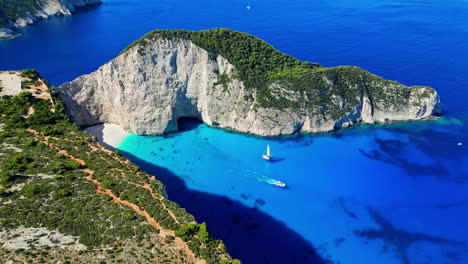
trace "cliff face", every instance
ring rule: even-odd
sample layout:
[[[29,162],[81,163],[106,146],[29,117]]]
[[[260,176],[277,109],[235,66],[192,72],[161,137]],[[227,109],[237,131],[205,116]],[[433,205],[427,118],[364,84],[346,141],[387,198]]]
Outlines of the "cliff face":
[[[75,12],[77,7],[81,7],[91,5],[100,4],[102,0],[39,0],[28,6],[20,1],[18,3],[14,0],[2,3],[0,7],[0,14],[3,14],[5,17],[3,22],[0,26],[0,31],[4,32],[4,34],[0,34],[0,38],[10,38],[15,36],[15,33],[10,29],[25,27],[41,19],[46,19],[51,16],[60,15],[70,15]],[[14,12],[14,14],[6,13],[6,10],[1,9],[6,8],[7,4],[10,12]],[[2,30],[1,26],[5,26]]]
[[[0,28],[0,39],[5,39],[14,38],[16,36],[15,32],[12,31],[12,30],[5,28]]]
[[[384,80],[356,67],[319,68],[306,76],[301,76],[305,86],[300,91],[292,89],[291,79],[279,78],[269,82],[266,90],[258,90],[247,88],[238,70],[223,56],[209,52],[190,40],[178,38],[156,38],[143,44],[134,45],[117,57],[94,72],[62,85],[58,89],[60,96],[74,121],[83,127],[105,122],[118,124],[135,134],[160,134],[177,131],[177,119],[184,117],[192,117],[197,118],[210,125],[263,136],[271,136],[291,134],[299,131],[315,133],[324,132],[346,127],[358,123],[380,123],[419,120],[426,119],[441,112],[439,97],[434,89],[427,87],[407,87],[398,83]],[[288,106],[276,106],[274,102],[287,102]],[[313,77],[313,82],[305,80]],[[264,103],[268,99],[270,104]]]
[[[31,10],[26,16],[19,18],[15,21],[13,21],[10,25],[14,27],[24,27],[35,22],[40,19],[46,19],[51,16],[58,15],[70,15],[75,12],[77,7],[82,7],[88,5],[99,4],[102,2],[99,0],[42,0],[40,8],[35,10]]]

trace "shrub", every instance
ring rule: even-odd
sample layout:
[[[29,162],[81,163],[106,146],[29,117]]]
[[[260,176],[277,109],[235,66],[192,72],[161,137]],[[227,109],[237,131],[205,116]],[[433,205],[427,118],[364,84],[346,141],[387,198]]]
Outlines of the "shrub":
[[[59,190],[55,192],[54,191],[53,198],[56,199],[60,199],[71,195],[71,192],[67,190],[63,189],[61,189]]]
[[[199,225],[195,223],[188,223],[190,224],[182,225],[180,226],[176,232],[176,235],[185,241],[191,240],[193,236],[197,233],[199,229]]]
[[[26,146],[32,146],[32,147],[36,146],[38,142],[33,139],[29,139],[23,144]]]
[[[33,80],[37,80],[35,79],[39,78],[39,74],[36,70],[32,69],[26,69],[21,71],[21,76],[24,77],[31,78]]]
[[[206,223],[203,223],[199,225],[199,229],[197,233],[197,235],[201,242],[206,243],[207,243],[212,239],[210,234],[209,233],[207,228]]]
[[[6,159],[0,166],[3,172],[4,171],[11,171],[15,173],[18,173],[23,172],[27,170],[29,165],[31,164],[32,160],[26,153],[20,153]]]
[[[42,186],[35,184],[29,184],[25,186],[24,186],[22,190],[22,193],[25,197],[30,199],[41,193],[45,191],[45,188]]]

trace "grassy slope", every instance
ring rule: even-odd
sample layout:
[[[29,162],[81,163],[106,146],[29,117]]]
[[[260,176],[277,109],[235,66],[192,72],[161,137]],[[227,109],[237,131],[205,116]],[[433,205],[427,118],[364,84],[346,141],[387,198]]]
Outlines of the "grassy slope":
[[[0,229],[12,230],[19,227],[44,227],[50,230],[78,237],[78,242],[87,246],[88,250],[74,253],[60,248],[38,248],[26,251],[19,250],[13,251],[0,247],[0,263],[10,259],[17,261],[48,262],[55,260],[67,260],[80,263],[98,263],[97,259],[92,256],[99,253],[106,256],[108,262],[129,261],[168,263],[193,263],[193,255],[210,263],[238,263],[230,258],[221,241],[213,239],[206,229],[206,225],[196,223],[193,217],[178,205],[164,198],[162,184],[116,153],[106,150],[96,142],[95,138],[82,131],[64,115],[61,103],[55,98],[55,113],[50,111],[52,107],[49,101],[34,98],[30,93],[24,92],[17,97],[5,96],[0,101],[0,152]],[[24,117],[30,107],[34,108],[34,114],[28,118]],[[33,248],[35,243],[31,241]]]

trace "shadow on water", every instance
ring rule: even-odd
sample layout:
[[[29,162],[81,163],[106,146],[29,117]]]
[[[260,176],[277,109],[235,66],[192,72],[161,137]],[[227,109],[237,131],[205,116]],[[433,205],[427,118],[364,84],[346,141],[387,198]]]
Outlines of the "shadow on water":
[[[269,162],[273,163],[277,163],[285,160],[285,158],[279,157],[272,157],[270,161]]]
[[[240,259],[247,264],[258,264],[262,263],[275,264],[293,263],[302,264],[317,264],[334,263],[322,258],[311,244],[303,239],[299,234],[289,228],[283,223],[257,209],[262,205],[262,201],[258,200],[253,208],[223,196],[188,189],[184,181],[168,170],[140,159],[127,152],[121,151],[122,154],[148,173],[154,175],[166,185],[166,190],[170,199],[185,208],[190,213],[195,216],[198,222],[207,222],[213,236],[223,240],[232,256]]]
[[[193,130],[197,128],[201,125],[203,124],[203,122],[195,118],[186,117],[182,117],[177,120],[177,128],[178,132],[182,132],[189,131]]]
[[[75,7],[76,9],[76,13],[88,13],[96,10],[102,7],[102,4],[90,4],[92,5],[88,5]]]

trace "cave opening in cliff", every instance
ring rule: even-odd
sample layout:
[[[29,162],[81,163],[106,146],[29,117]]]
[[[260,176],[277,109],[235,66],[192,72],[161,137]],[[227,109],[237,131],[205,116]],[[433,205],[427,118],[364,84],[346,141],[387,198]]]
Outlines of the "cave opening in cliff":
[[[190,117],[182,117],[177,119],[177,128],[178,132],[181,132],[193,130],[203,123],[202,121],[196,118]]]

